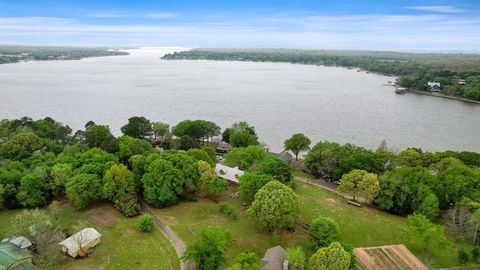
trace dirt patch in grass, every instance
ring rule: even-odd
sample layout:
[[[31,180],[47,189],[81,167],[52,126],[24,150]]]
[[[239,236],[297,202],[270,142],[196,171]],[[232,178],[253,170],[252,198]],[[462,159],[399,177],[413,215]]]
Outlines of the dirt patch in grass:
[[[86,219],[94,224],[109,228],[113,227],[114,225],[118,223],[119,219],[112,210],[113,206],[112,206],[108,204],[103,204],[99,205],[94,208],[87,210],[86,215]]]
[[[334,199],[332,198],[328,198],[324,200],[326,201],[325,202],[329,203],[330,204],[335,204],[338,202]]]

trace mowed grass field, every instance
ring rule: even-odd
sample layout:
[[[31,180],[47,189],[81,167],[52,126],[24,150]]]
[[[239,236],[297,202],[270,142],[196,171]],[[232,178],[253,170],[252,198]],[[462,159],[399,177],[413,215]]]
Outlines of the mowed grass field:
[[[135,218],[126,218],[118,212],[112,205],[100,203],[95,205],[84,211],[77,211],[73,209],[67,204],[63,204],[62,208],[57,216],[60,225],[65,228],[72,228],[77,224],[81,224],[86,227],[92,227],[99,231],[102,235],[101,244],[97,246],[91,255],[86,258],[80,259],[74,259],[66,256],[62,256],[51,269],[79,270],[114,269],[163,269],[167,270],[180,268],[179,260],[171,244],[159,230],[155,229],[150,233],[142,233],[136,230],[135,225]],[[22,210],[4,210],[0,212],[0,239],[10,236],[11,227],[11,223],[14,218],[15,214]]]
[[[406,225],[406,218],[390,214],[371,207],[364,207],[360,208],[346,204],[346,199],[335,193],[307,184],[300,184],[297,192],[301,201],[302,207],[299,220],[310,224],[313,219],[318,216],[332,217],[339,224],[340,230],[338,238],[340,242],[350,243],[356,247],[364,247],[403,243],[402,238],[402,233]],[[212,225],[216,225],[226,228],[232,233],[235,242],[227,252],[227,263],[224,267],[229,265],[240,252],[253,251],[261,258],[264,254],[265,250],[277,244],[270,234],[259,229],[252,220],[246,216],[247,207],[242,205],[242,199],[232,199],[227,195],[222,198],[221,202],[226,202],[235,207],[239,214],[238,219],[235,220],[219,212],[218,204],[206,199],[199,199],[195,202],[184,202],[172,207],[153,210],[160,217],[188,244],[193,242],[195,238],[195,228]],[[431,249],[429,258],[420,258],[431,268],[449,267],[457,265],[457,254],[460,244],[454,242],[451,249],[444,250],[437,248]],[[310,248],[312,239],[305,231],[297,226],[294,233],[282,232],[279,243],[285,248],[297,246],[303,247],[309,257],[313,252]],[[417,251],[413,248],[412,252],[418,255]]]

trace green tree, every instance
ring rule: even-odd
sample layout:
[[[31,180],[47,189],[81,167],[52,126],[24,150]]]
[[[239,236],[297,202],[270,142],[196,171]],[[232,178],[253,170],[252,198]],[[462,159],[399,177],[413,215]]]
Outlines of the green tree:
[[[167,151],[161,154],[161,158],[166,160],[170,162],[183,174],[185,181],[185,187],[191,190],[195,190],[195,186],[196,187],[199,180],[199,174],[198,170],[197,161],[193,158],[184,152]]]
[[[152,126],[149,120],[144,117],[141,117],[135,116],[128,119],[128,123],[120,128],[123,134],[134,138],[143,139],[151,135],[152,131]]]
[[[31,132],[27,132],[25,133],[19,133],[15,135],[9,140],[0,143],[0,155],[8,159],[20,160],[28,157],[32,155],[36,151],[41,149],[43,145],[43,139]]]
[[[187,151],[187,154],[192,157],[199,161],[201,160],[206,162],[212,166],[216,165],[215,164],[215,156],[212,158],[207,151],[208,150],[202,149],[192,148]]]
[[[430,219],[433,218],[437,217],[439,214],[439,202],[437,196],[433,193],[429,193],[431,194],[427,195],[420,205],[419,210],[418,208],[418,213],[423,215]]]
[[[438,180],[428,169],[421,167],[401,167],[392,171],[388,171],[380,177],[380,190],[375,200],[379,207],[397,214],[409,214],[418,209],[424,199],[428,195],[434,190],[440,190],[438,187]]]
[[[314,237],[318,247],[324,247],[329,245],[336,240],[339,232],[339,225],[332,218],[319,216],[312,221],[311,225],[309,230],[311,235]]]
[[[248,215],[254,219],[262,229],[272,232],[277,232],[283,228],[293,226],[294,223],[299,214],[300,206],[298,195],[290,188],[277,181],[270,181],[258,191],[253,202],[248,210]]]
[[[4,208],[4,200],[3,196],[5,192],[4,185],[0,184],[0,210]]]
[[[232,167],[237,166],[242,169],[247,170],[255,164],[258,163],[266,157],[266,153],[264,149],[260,146],[256,145],[252,145],[244,148],[234,148],[227,153],[224,157],[225,164]]]
[[[299,247],[295,247],[297,248],[288,248],[287,251],[287,258],[290,269],[294,270],[297,269],[301,269],[305,266],[305,262],[306,258],[305,259],[305,254],[301,248]]]
[[[421,166],[423,163],[422,154],[420,150],[412,148],[410,148],[403,151],[397,155],[397,161],[399,165],[408,166],[412,167]]]
[[[160,137],[160,138],[164,138],[165,135],[168,134],[169,130],[169,125],[165,123],[159,122],[151,122],[153,134],[155,140]]]
[[[270,175],[275,179],[283,183],[286,183],[292,180],[292,170],[291,166],[275,156],[268,156],[262,160],[260,164],[261,170],[262,173]]]
[[[241,131],[239,132],[235,132],[231,133],[229,139],[229,143],[234,147],[246,147],[252,145],[258,145],[259,143],[255,135],[253,135],[247,131]]]
[[[350,144],[347,144],[342,146],[336,143],[325,141],[321,141],[314,146],[308,153],[305,159],[305,165],[315,176],[329,178],[333,179],[334,173],[337,169],[341,160],[347,156],[354,152],[359,148]]]
[[[204,139],[208,140],[212,137],[220,134],[220,127],[214,123],[209,121],[203,120],[185,120],[178,123],[174,128],[173,126],[172,132],[175,136],[179,137],[188,136],[198,141]]]
[[[443,248],[451,246],[444,234],[443,227],[439,225],[436,225],[431,222],[424,216],[420,214],[415,214],[408,216],[407,221],[407,226],[404,233],[404,238],[408,244],[412,247],[417,248],[421,253],[424,258],[427,249],[433,247],[441,247]]]
[[[114,202],[123,196],[127,194],[131,194],[135,192],[135,185],[133,173],[124,165],[120,164],[121,165],[114,165],[106,171],[104,178],[103,191],[103,197],[113,202]]]
[[[39,175],[35,173],[30,173],[21,178],[20,187],[18,195],[17,193],[17,198],[20,203],[21,204],[26,207],[37,207],[44,206],[47,202],[47,198],[48,194],[46,191],[44,182],[43,178]]]
[[[241,253],[236,257],[234,261],[234,265],[226,269],[229,270],[261,270],[261,267],[258,258],[254,252],[245,252]]]
[[[238,180],[239,180],[239,190],[241,194],[249,203],[253,202],[256,193],[265,185],[269,182],[275,180],[269,175],[251,172],[245,172],[244,175],[240,176]]]
[[[128,136],[123,136],[118,139],[119,143],[119,151],[116,155],[124,162],[128,162],[129,158],[135,155],[146,155],[154,151],[151,145],[148,141],[141,139],[135,138]]]
[[[309,149],[311,143],[310,139],[303,134],[302,133],[298,133],[293,135],[289,138],[290,139],[285,140],[284,145],[285,150],[289,150],[293,152],[295,155],[295,159],[298,160],[298,156],[300,152],[305,151]]]
[[[74,208],[79,209],[83,209],[87,207],[90,203],[102,197],[102,185],[101,181],[97,175],[93,174],[87,174],[83,173],[73,176],[67,183],[66,188],[66,192],[67,196],[71,203]]]
[[[140,212],[141,208],[141,206],[138,200],[134,194],[130,193],[128,193],[118,198],[115,202],[115,206],[119,212],[121,212],[124,216],[128,217],[132,217],[136,215]]]
[[[365,199],[367,203],[376,197],[380,189],[380,186],[377,177],[377,175],[363,170],[353,170],[347,174],[343,175],[342,179],[338,188],[339,191],[347,193],[353,196],[354,201],[358,195]]]
[[[112,135],[108,135],[105,140],[101,143],[99,147],[109,153],[116,153],[120,150],[119,147],[119,143],[117,139]]]
[[[195,242],[187,246],[187,248],[182,260],[191,261],[195,263],[197,269],[202,270],[208,270],[217,269],[225,260],[224,255],[232,243],[232,236],[228,231],[219,227],[202,227],[195,232],[197,236]]]
[[[223,179],[219,179],[215,174],[214,170],[206,161],[199,160],[197,163],[198,168],[198,172],[200,176],[197,186],[197,190],[200,196],[204,196],[210,194],[214,196],[218,196],[222,192],[227,190],[228,186],[227,181]]]
[[[142,232],[151,232],[153,229],[155,225],[153,218],[151,215],[146,213],[141,216],[137,218],[136,225],[137,229]]]
[[[100,147],[105,140],[110,136],[112,136],[112,135],[108,126],[104,125],[98,125],[94,124],[86,128],[84,135],[85,141],[88,146],[92,148],[96,147]]]
[[[259,144],[257,135],[254,127],[249,125],[246,121],[240,121],[242,122],[237,122],[233,124],[231,128],[227,128],[222,135],[222,139],[226,142],[230,144],[235,147],[246,147],[250,145],[257,145]]]
[[[54,195],[58,195],[64,193],[65,191],[65,186],[68,181],[73,174],[73,172],[72,165],[64,163],[57,163],[52,167],[51,174],[54,186],[52,192]]]
[[[348,270],[350,263],[350,256],[348,252],[346,252],[338,242],[334,242],[327,247],[321,248],[314,254],[310,257],[309,262],[308,269],[313,270]]]
[[[181,136],[179,141],[180,143],[179,149],[182,150],[187,150],[195,148],[198,148],[200,145],[198,141],[194,138],[188,135],[184,135],[182,136]]]
[[[163,159],[159,159],[154,161],[148,166],[147,170],[142,179],[144,190],[144,197],[147,202],[157,207],[169,206],[178,202],[178,198],[183,192],[185,185],[185,178],[181,171],[174,167],[169,161]]]

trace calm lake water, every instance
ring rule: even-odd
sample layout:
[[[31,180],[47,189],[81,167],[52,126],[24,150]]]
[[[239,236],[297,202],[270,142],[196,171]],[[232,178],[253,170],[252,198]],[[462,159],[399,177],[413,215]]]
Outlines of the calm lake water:
[[[245,120],[256,126],[260,138],[275,151],[281,150],[284,140],[294,133],[303,132],[315,142],[319,140],[330,140],[342,143],[350,142],[369,148],[376,148],[384,138],[392,149],[399,150],[412,145],[427,150],[465,150],[480,151],[480,106],[463,102],[413,94],[397,95],[392,87],[382,85],[393,78],[343,68],[273,63],[199,61],[170,61],[158,59],[163,54],[175,48],[144,48],[130,51],[130,56],[104,57],[70,61],[32,62],[0,65],[0,118],[14,118],[24,116],[39,118],[50,116],[69,125],[75,129],[81,129],[88,120],[109,125],[115,134],[120,134],[120,128],[130,116],[141,115],[153,120],[174,124],[184,119],[209,119],[225,128],[236,121]]]

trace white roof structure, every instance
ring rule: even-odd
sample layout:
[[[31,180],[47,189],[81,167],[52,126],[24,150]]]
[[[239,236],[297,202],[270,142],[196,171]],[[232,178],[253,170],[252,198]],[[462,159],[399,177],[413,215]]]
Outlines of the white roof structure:
[[[101,234],[93,228],[85,228],[59,243],[64,253],[68,254],[73,257],[78,257],[80,249],[87,249],[95,247],[100,241]]]
[[[244,174],[244,171],[241,170],[237,167],[232,168],[219,163],[217,163],[215,167],[215,172],[218,177],[228,180],[232,182],[238,183],[238,178]]]
[[[430,87],[440,87],[441,86],[440,82],[429,82],[426,84]]]
[[[14,236],[10,238],[3,239],[2,242],[9,242],[14,245],[21,249],[30,247],[31,245],[32,247],[32,242],[27,238],[23,236]]]

